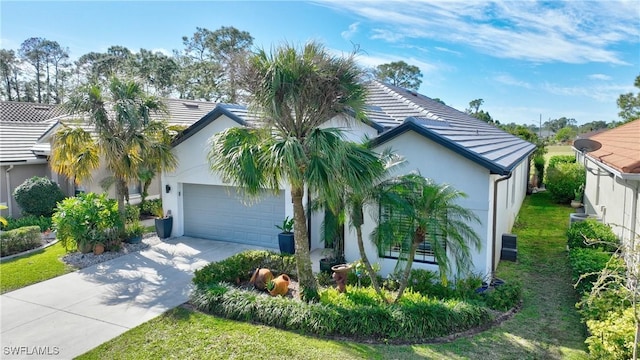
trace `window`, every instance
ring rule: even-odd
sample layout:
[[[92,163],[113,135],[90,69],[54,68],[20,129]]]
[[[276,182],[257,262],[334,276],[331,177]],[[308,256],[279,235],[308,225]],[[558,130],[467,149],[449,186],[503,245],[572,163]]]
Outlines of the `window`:
[[[128,186],[128,192],[129,196],[133,196],[140,195],[142,187],[140,182],[138,181],[132,181],[134,182],[130,182]]]
[[[388,207],[381,206],[380,212],[381,222],[390,220],[397,225],[392,231],[394,239],[400,239],[404,236],[399,234],[407,235],[405,234],[414,232],[414,226],[410,218],[402,214],[395,212]],[[431,241],[425,240],[420,244],[416,250],[414,258],[414,262],[436,264],[437,262],[432,246]],[[392,244],[388,247],[384,249],[380,249],[380,256],[385,258],[398,259],[400,255],[403,246],[408,246],[412,245],[398,240],[398,242]],[[436,234],[436,238],[440,240],[443,248],[446,248],[445,234],[441,232]],[[441,231],[442,227],[439,226],[434,229],[428,229],[428,231],[432,230]]]

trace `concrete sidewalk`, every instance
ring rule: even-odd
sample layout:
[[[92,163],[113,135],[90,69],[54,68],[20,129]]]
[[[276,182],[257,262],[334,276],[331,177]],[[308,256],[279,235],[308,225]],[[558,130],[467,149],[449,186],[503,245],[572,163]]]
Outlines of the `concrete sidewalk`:
[[[46,281],[4,294],[0,298],[1,329],[0,338],[1,350],[0,359],[71,359],[187,301],[194,271],[213,261],[218,261],[247,249],[261,249],[254,246],[183,237],[162,241],[155,238],[144,240],[153,243],[151,248],[124,256]]]

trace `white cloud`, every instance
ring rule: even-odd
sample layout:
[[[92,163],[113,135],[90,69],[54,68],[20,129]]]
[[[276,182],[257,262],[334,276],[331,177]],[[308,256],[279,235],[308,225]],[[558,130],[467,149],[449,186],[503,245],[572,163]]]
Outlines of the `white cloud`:
[[[612,85],[590,86],[562,86],[550,83],[546,83],[541,87],[551,94],[565,96],[580,96],[590,98],[603,103],[615,103],[620,94],[634,91],[633,86],[625,85]]]
[[[379,65],[392,62],[399,61],[404,61],[410,65],[418,66],[423,75],[435,72],[438,68],[438,66],[423,61],[412,57],[409,58],[396,55],[388,54],[378,54],[372,55],[360,53],[356,57],[356,61],[364,67],[369,68],[373,68]]]
[[[531,89],[533,87],[529,83],[516,79],[510,75],[506,74],[502,74],[494,77],[493,79],[497,82],[508,85],[513,86],[522,87],[527,89]]]
[[[594,80],[602,80],[604,81],[613,79],[609,76],[604,74],[592,74],[588,76],[589,79]]]
[[[171,56],[173,55],[172,51],[168,50],[164,48],[155,48],[150,51],[154,52],[159,52],[167,56]]]
[[[605,2],[591,1],[538,2],[524,1],[493,2],[485,1],[464,2],[436,1],[406,1],[372,2],[329,1],[323,3],[327,6],[346,11],[357,15],[376,26],[372,31],[372,38],[392,42],[414,39],[427,39],[470,46],[483,53],[497,57],[542,62],[582,63],[595,62],[628,65],[622,55],[612,48],[623,43],[638,43],[640,29],[637,25],[638,13],[637,3],[630,1]]]
[[[450,53],[455,55],[460,56],[463,54],[459,52],[454,50],[449,49],[444,47],[436,46],[435,49],[441,52]]]
[[[352,36],[356,34],[358,30],[359,22],[356,22],[349,25],[348,30],[343,31],[341,32],[341,36],[346,40],[348,40],[352,38]]]

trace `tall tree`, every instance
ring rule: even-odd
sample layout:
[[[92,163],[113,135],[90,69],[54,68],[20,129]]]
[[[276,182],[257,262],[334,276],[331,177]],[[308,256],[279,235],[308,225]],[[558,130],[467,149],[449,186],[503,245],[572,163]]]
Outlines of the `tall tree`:
[[[354,151],[352,146],[341,138],[341,131],[337,129],[319,129],[320,125],[349,109],[361,117],[365,99],[365,89],[359,80],[362,74],[353,57],[343,58],[331,56],[322,45],[311,42],[300,49],[287,44],[274,49],[270,55],[262,49],[251,57],[243,72],[243,82],[251,96],[253,107],[262,120],[260,128],[232,128],[213,137],[208,156],[212,169],[219,172],[225,180],[244,188],[247,193],[255,195],[266,189],[277,190],[285,181],[289,182],[294,214],[295,254],[303,300],[312,300],[318,297],[316,280],[312,272],[307,231],[307,217],[303,204],[304,189],[332,202],[327,205],[334,210],[342,187],[337,181],[348,165],[366,169],[370,160],[376,161],[376,157],[365,157],[366,153]]]
[[[45,54],[46,66],[46,92],[47,102],[52,102],[51,100],[57,104],[61,103],[65,94],[65,81],[67,77],[66,69],[71,65],[68,62],[69,57],[68,50],[61,47],[57,41],[44,40],[42,47]],[[51,83],[51,72],[53,72],[53,86]]]
[[[54,171],[80,182],[91,178],[92,171],[97,168],[102,160],[114,179],[119,210],[124,224],[125,206],[128,182],[138,181],[140,171],[143,167],[156,168],[160,166],[170,170],[176,166],[176,160],[169,145],[165,140],[166,126],[164,122],[150,120],[153,112],[164,112],[164,106],[161,100],[145,94],[140,85],[132,81],[123,81],[112,77],[106,89],[96,83],[81,87],[64,106],[72,113],[79,115],[94,127],[95,136],[78,126],[65,126],[55,134],[52,149],[52,167]]]
[[[205,28],[198,27],[192,37],[183,36],[182,38],[185,49],[182,53],[175,52],[182,70],[178,79],[178,89],[181,98],[200,99],[208,101],[218,101],[220,97],[220,79],[222,72],[222,67],[217,61],[213,50],[210,45],[213,32]]]
[[[630,92],[625,94],[621,94],[617,100],[617,104],[620,110],[618,114],[625,122],[629,122],[635,120],[640,119],[640,91],[636,94]],[[634,82],[634,86],[640,90],[640,75],[638,75]]]
[[[374,71],[374,76],[379,80],[383,82],[389,83],[392,85],[414,90],[418,90],[422,81],[421,79],[423,75],[418,67],[413,65],[410,65],[403,61],[398,61],[379,65],[378,65]]]
[[[452,272],[451,257],[455,263],[455,269],[459,273],[466,271],[471,263],[470,247],[481,249],[481,240],[469,224],[480,221],[472,211],[457,204],[458,199],[467,196],[463,193],[446,184],[439,184],[414,173],[391,179],[381,184],[379,201],[383,209],[380,222],[372,236],[379,250],[383,252],[392,247],[400,249],[396,269],[400,274],[400,285],[396,299],[396,303],[401,298],[407,286],[416,251],[423,244],[431,249],[437,262],[441,279],[446,284],[448,274]]]
[[[140,49],[140,51],[133,57],[131,65],[136,76],[145,86],[147,91],[159,96],[169,96],[173,90],[175,79],[180,69],[178,65],[174,59],[159,52],[155,52],[144,49]]]
[[[10,101],[14,100],[19,101],[20,97],[19,88],[17,83],[17,77],[19,70],[18,66],[19,64],[19,60],[16,56],[13,50],[0,49],[0,75],[2,79],[2,87],[4,95],[4,98]],[[15,97],[11,95],[15,92]]]
[[[222,84],[221,89],[222,101],[233,103],[238,102],[239,90],[238,82],[239,72],[239,63],[241,63],[244,57],[248,56],[249,49],[253,43],[253,38],[248,32],[239,30],[233,27],[227,27],[223,26],[209,34],[207,41],[208,46],[211,48],[215,59],[220,65],[223,71],[222,76]]]
[[[491,117],[490,113],[480,109],[484,102],[484,99],[475,99],[469,102],[469,107],[464,111],[471,116],[490,124],[494,124],[498,122]]]
[[[37,103],[43,103],[42,90],[42,78],[47,66],[46,54],[43,48],[43,46],[47,40],[39,37],[33,37],[24,41],[21,45],[19,52],[20,56],[28,63],[32,65],[35,71],[35,82],[37,93]]]
[[[561,129],[567,127],[571,127],[575,128],[577,124],[576,120],[572,118],[561,117],[557,119],[551,119],[543,123],[543,127],[548,129],[554,132],[558,132]]]

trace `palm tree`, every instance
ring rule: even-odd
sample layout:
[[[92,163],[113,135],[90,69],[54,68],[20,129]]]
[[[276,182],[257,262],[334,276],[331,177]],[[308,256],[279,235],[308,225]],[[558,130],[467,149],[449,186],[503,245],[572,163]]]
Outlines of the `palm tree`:
[[[303,196],[306,188],[311,193],[329,200],[330,208],[336,208],[341,186],[334,180],[340,178],[344,166],[366,168],[369,158],[353,152],[353,147],[343,140],[341,131],[335,128],[319,129],[320,125],[347,110],[355,111],[356,117],[360,117],[365,98],[365,87],[359,82],[362,71],[357,66],[352,56],[345,58],[332,56],[318,43],[309,43],[300,50],[290,45],[283,45],[273,50],[271,55],[261,50],[249,58],[243,72],[243,81],[252,101],[252,108],[261,119],[261,126],[257,128],[235,128],[224,131],[213,138],[208,156],[212,170],[219,172],[225,180],[243,188],[247,194],[257,196],[265,189],[277,190],[284,181],[289,182],[294,214],[295,253],[302,298],[306,300],[317,299],[317,282],[312,273]]]
[[[73,95],[65,106],[72,114],[86,116],[86,120],[76,120],[74,124],[63,124],[61,129],[54,135],[52,154],[52,166],[53,170],[70,178],[74,178],[77,183],[91,179],[93,170],[97,169],[102,162],[111,173],[115,186],[119,212],[124,221],[125,211],[125,197],[128,193],[128,182],[138,181],[140,170],[144,168],[157,168],[161,166],[169,170],[175,168],[176,160],[166,139],[166,123],[150,119],[153,113],[164,113],[164,105],[159,99],[145,94],[140,85],[133,81],[122,81],[115,77],[110,79],[107,90],[94,83],[81,88],[79,92]],[[92,126],[94,132],[89,132],[81,126],[85,124]]]
[[[401,271],[400,284],[396,301],[400,299],[407,286],[416,251],[421,246],[429,246],[438,265],[441,280],[446,284],[448,274],[452,272],[451,258],[454,262],[456,271],[461,274],[471,263],[470,245],[477,249],[481,248],[481,240],[469,224],[471,222],[479,222],[478,217],[470,210],[455,203],[459,199],[467,195],[446,184],[437,184],[419,174],[413,173],[391,179],[381,184],[378,198],[382,206],[381,221],[372,236],[379,250],[383,252],[392,247],[399,250],[398,262],[395,269]],[[402,270],[401,263],[405,263]]]

